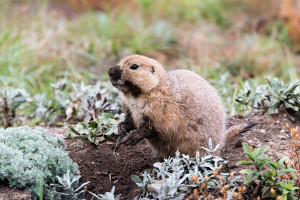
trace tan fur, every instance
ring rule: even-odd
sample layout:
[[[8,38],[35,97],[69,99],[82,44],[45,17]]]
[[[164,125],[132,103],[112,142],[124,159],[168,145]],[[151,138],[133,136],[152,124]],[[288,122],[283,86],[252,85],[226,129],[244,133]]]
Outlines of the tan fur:
[[[148,138],[149,143],[161,156],[173,156],[178,149],[182,154],[187,154],[194,156],[198,149],[203,156],[204,152],[199,147],[207,147],[209,138],[211,138],[214,145],[221,144],[222,147],[226,139],[226,134],[231,134],[225,132],[225,111],[217,91],[205,80],[200,76],[193,72],[184,70],[165,71],[161,64],[154,60],[140,55],[132,55],[122,59],[119,64],[123,72],[122,79],[127,80],[140,87],[142,94],[135,98],[130,92],[123,90],[122,97],[123,104],[130,110],[135,124],[138,128],[145,115],[152,120],[154,128],[161,133],[160,137]],[[128,68],[134,63],[140,66],[140,70],[132,70]],[[151,70],[156,71],[151,74]]]

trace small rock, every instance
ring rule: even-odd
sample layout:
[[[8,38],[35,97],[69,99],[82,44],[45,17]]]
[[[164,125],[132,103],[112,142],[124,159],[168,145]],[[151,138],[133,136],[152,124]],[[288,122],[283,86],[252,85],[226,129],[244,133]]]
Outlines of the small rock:
[[[280,135],[276,138],[283,140],[286,140],[286,137],[282,135]]]
[[[273,142],[269,142],[269,146],[274,146],[277,145]]]
[[[262,129],[259,131],[262,133],[266,133],[266,130]]]
[[[286,131],[287,130],[283,129],[279,132],[281,133],[285,133]]]

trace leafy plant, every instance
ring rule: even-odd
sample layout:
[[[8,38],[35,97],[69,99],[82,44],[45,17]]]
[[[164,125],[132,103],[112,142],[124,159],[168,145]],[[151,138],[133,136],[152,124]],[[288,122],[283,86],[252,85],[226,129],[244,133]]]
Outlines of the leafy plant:
[[[176,153],[175,157],[170,157],[162,162],[158,162],[153,165],[154,169],[152,173],[145,171],[139,176],[135,175],[132,175],[132,180],[136,183],[139,188],[138,190],[139,194],[136,198],[145,199],[182,199],[185,197],[197,197],[203,199],[227,195],[226,196],[231,197],[234,192],[237,188],[236,181],[237,183],[240,177],[236,177],[232,174],[221,172],[221,168],[227,162],[220,157],[212,155],[219,147],[213,148],[210,139],[209,144],[209,148],[205,148],[209,154],[201,158],[198,151],[193,159],[187,155],[180,156],[179,152]]]
[[[237,165],[253,165],[255,170],[249,169],[245,169],[240,171],[240,173],[248,174],[247,175],[244,180],[244,184],[248,184],[258,181],[256,188],[252,197],[252,198],[257,196],[260,190],[262,194],[262,198],[271,197],[277,198],[279,196],[283,199],[297,199],[295,195],[295,191],[300,188],[294,186],[295,184],[293,180],[289,180],[289,176],[294,176],[295,169],[291,168],[291,166],[284,163],[287,158],[283,158],[278,162],[267,156],[264,152],[270,147],[265,146],[258,148],[252,149],[247,143],[243,143],[243,148],[246,155],[248,156],[249,160],[238,161]]]
[[[255,92],[252,91],[247,83],[244,84],[243,89],[237,97],[236,102],[246,106],[250,111],[250,107],[257,109],[260,109],[267,105],[268,109],[268,114],[274,114],[276,110],[283,106],[287,114],[291,121],[295,121],[295,118],[291,115],[291,111],[294,112],[298,112],[300,108],[300,94],[298,88],[299,81],[295,80],[290,83],[286,84],[282,81],[277,78],[270,79],[272,78],[266,78],[268,85],[262,85],[258,87]]]
[[[0,87],[1,91],[0,92],[0,113],[1,111],[0,118],[0,125],[2,124],[5,128],[14,124],[14,120],[16,116],[17,110],[20,107],[25,103],[31,102],[31,99],[29,95],[25,89],[12,89],[6,90]]]
[[[115,185],[110,192],[106,192],[103,196],[103,194],[99,194],[97,195],[87,190],[87,185],[91,182],[89,181],[85,182],[75,189],[76,184],[79,180],[81,176],[80,175],[76,176],[72,179],[71,179],[70,175],[70,171],[66,171],[68,172],[62,176],[64,177],[61,177],[57,176],[57,177],[59,184],[54,183],[50,185],[57,187],[55,188],[57,189],[53,192],[61,197],[65,197],[62,199],[71,200],[83,200],[85,199],[79,198],[80,195],[84,196],[85,192],[92,194],[94,199],[94,197],[101,200],[119,200],[121,195],[119,195],[115,197],[114,193],[115,189]],[[61,191],[58,191],[56,190],[60,190]]]
[[[278,78],[268,78],[266,79],[269,85],[269,89],[270,89],[267,94],[264,94],[265,98],[265,100],[269,103],[269,107],[268,111],[270,114],[274,114],[276,109],[283,105],[286,109],[291,109],[294,111],[299,111],[300,103],[300,95],[299,93],[295,93],[295,91],[298,86],[299,81],[295,80],[290,83],[286,85],[285,85],[283,81],[279,82]],[[296,121],[295,120],[287,111],[287,113],[289,117],[292,121]]]
[[[73,92],[69,97],[73,100],[69,104],[68,108],[66,110],[66,117],[69,121],[73,116],[75,112],[78,118],[82,118],[85,116],[84,122],[88,122],[92,119],[95,120],[97,115],[98,117],[102,112],[107,111],[115,113],[119,113],[121,108],[119,101],[117,101],[119,94],[116,89],[104,84],[98,82],[94,85],[86,85],[82,82],[80,85],[72,84]]]
[[[51,184],[51,185],[56,187],[56,191],[54,191],[54,193],[64,197],[64,199],[69,200],[81,200],[79,197],[79,195],[84,193],[87,189],[86,186],[91,182],[89,181],[82,184],[77,188],[76,189],[74,188],[77,184],[81,176],[79,175],[75,176],[72,180],[70,176],[70,171],[68,170],[66,174],[62,175],[64,176],[62,177],[57,176],[57,177],[59,184]],[[63,191],[57,191],[58,188]]]
[[[46,130],[40,128],[32,129],[26,126],[23,127],[0,129],[0,153],[1,157],[0,162],[0,180],[7,180],[10,187],[16,187],[25,189],[32,194],[33,199],[37,199],[42,190],[41,185],[43,185],[44,199],[53,199],[54,195],[50,184],[56,180],[56,175],[61,175],[70,170],[70,176],[73,177],[79,173],[77,164],[72,161],[64,149],[66,147],[64,141],[60,138],[49,135]]]
[[[251,112],[250,106],[251,107],[257,109],[261,108],[259,107],[261,106],[254,105],[258,102],[256,98],[257,98],[257,92],[253,92],[253,88],[252,90],[251,88],[248,81],[247,81],[243,84],[242,85],[242,90],[241,90],[236,98],[236,102],[241,103],[239,104],[245,105],[249,112]]]
[[[112,114],[108,113],[101,113],[103,114],[99,116],[94,120],[90,121],[87,123],[81,122],[77,124],[75,128],[73,126],[69,125],[68,124],[69,130],[68,138],[71,138],[73,133],[81,137],[86,139],[93,144],[97,145],[105,140],[105,137],[108,137],[112,135],[117,135],[118,133],[118,120],[123,121],[124,121],[124,114],[118,115],[117,113],[114,117]]]
[[[0,118],[0,122],[4,127],[9,126],[27,123],[39,124],[43,122],[48,125],[52,125],[57,124],[62,125],[64,120],[69,121],[79,121],[83,120],[88,123],[91,119],[95,120],[97,116],[104,112],[120,113],[120,103],[118,100],[119,93],[111,86],[107,84],[98,82],[94,85],[86,85],[82,83],[79,85],[75,84],[71,84],[65,79],[58,80],[58,82],[51,84],[54,95],[53,97],[49,97],[44,93],[36,94],[32,96],[24,89],[19,89],[9,88],[3,89],[0,93]]]

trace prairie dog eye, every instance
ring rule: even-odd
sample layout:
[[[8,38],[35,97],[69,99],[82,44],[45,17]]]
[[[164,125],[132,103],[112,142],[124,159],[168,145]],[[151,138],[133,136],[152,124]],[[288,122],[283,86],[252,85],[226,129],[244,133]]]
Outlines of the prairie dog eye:
[[[134,63],[131,67],[130,65],[130,69],[134,70],[139,68],[139,66],[135,64]]]

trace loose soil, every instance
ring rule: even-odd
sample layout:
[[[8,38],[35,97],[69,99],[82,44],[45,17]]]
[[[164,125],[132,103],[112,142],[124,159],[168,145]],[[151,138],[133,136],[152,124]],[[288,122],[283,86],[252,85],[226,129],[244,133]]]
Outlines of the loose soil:
[[[131,179],[131,174],[138,174],[147,169],[151,170],[154,163],[158,161],[153,151],[145,140],[134,146],[122,146],[116,147],[117,139],[112,139],[98,146],[95,146],[80,138],[74,138],[72,139],[66,139],[67,149],[71,157],[79,166],[81,176],[80,184],[90,180],[91,182],[88,186],[88,190],[99,195],[111,190],[114,185],[117,188],[115,194],[122,194],[121,199],[127,200],[133,199],[137,194],[136,192],[137,188],[135,184]],[[270,146],[270,149],[266,153],[276,159],[278,159],[288,155],[291,144],[291,138],[285,127],[287,122],[293,127],[300,125],[298,117],[296,123],[292,123],[284,112],[271,116],[266,113],[257,112],[244,117],[240,116],[232,117],[228,119],[228,126],[248,122],[253,122],[258,124],[249,131],[234,138],[223,150],[222,156],[226,157],[229,161],[230,170],[237,172],[241,170],[242,166],[236,166],[236,162],[240,160],[246,159],[242,147],[242,142],[246,142],[255,147],[260,147],[264,145]],[[48,128],[50,134],[57,134],[62,135],[64,128]],[[91,199],[91,195],[85,194],[85,199]],[[1,187],[0,190],[1,195]]]
[[[67,149],[70,153],[70,157],[78,164],[81,174],[81,183],[88,181],[91,181],[88,189],[97,194],[103,194],[106,192],[111,190],[113,186],[116,186],[116,190],[115,194],[122,194],[122,199],[133,199],[136,195],[135,191],[137,188],[134,182],[131,181],[131,175],[141,173],[147,169],[151,169],[153,165],[157,160],[150,146],[144,141],[134,146],[120,146],[116,149],[116,141],[111,141],[98,146],[92,145],[80,138],[76,138],[67,141],[68,149]]]
[[[14,188],[9,188],[7,187],[8,183],[4,182],[0,182],[0,200],[2,199],[5,200],[31,200],[31,194],[26,191],[20,190],[13,187]]]

